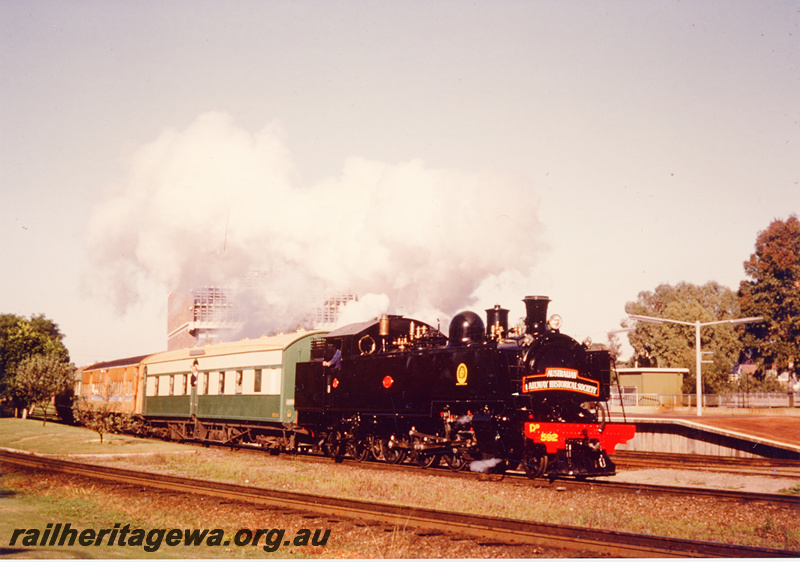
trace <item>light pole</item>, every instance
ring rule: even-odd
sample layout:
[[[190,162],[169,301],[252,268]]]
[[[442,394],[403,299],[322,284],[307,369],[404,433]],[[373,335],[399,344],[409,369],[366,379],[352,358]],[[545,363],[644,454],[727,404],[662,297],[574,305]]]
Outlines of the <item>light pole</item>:
[[[701,323],[698,319],[695,323],[671,319],[661,318],[630,314],[629,317],[635,320],[658,324],[669,323],[673,323],[695,327],[696,367],[696,376],[697,416],[702,416],[702,390],[701,371],[702,359],[700,329],[701,327],[720,324],[741,324],[762,321],[764,317],[751,317],[707,322]]]

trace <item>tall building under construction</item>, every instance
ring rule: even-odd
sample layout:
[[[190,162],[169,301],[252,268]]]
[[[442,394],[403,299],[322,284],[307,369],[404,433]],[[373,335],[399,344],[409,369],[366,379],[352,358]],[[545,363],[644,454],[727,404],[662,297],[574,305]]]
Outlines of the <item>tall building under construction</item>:
[[[225,289],[218,287],[205,287],[187,292],[170,292],[168,299],[168,351],[218,342],[234,331],[239,325],[236,309],[228,298]]]
[[[171,291],[168,298],[168,335],[167,350],[173,350],[215,343],[229,338],[240,331],[243,323],[233,296],[235,292],[224,287],[207,286],[186,292]],[[351,292],[346,292],[326,299],[316,310],[314,325],[306,328],[331,328],[336,324],[342,309],[347,303],[358,300],[357,295]],[[262,274],[251,274],[244,280],[245,286],[251,289],[264,279]],[[315,300],[319,302],[324,299],[320,298]]]

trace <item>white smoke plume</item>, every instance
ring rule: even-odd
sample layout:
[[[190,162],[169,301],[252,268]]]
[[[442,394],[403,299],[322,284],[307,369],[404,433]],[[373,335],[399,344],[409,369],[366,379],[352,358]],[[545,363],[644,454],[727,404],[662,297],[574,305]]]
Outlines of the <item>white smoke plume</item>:
[[[496,458],[479,460],[472,461],[469,465],[470,471],[474,472],[483,473],[487,473],[493,468],[503,461],[502,459]]]
[[[344,326],[348,324],[364,321],[368,319],[381,317],[381,315],[390,311],[390,300],[387,294],[378,294],[370,293],[359,297],[358,301],[352,301],[346,304],[339,312],[339,316],[336,323],[337,326]]]
[[[345,161],[340,174],[313,185],[297,185],[293,163],[278,126],[268,126],[253,134],[235,125],[226,113],[206,113],[184,130],[170,129],[132,154],[127,175],[94,209],[87,232],[94,286],[106,287],[120,312],[135,304],[143,284],[158,283],[165,291],[187,290],[211,284],[226,285],[252,271],[265,271],[265,286],[247,296],[257,331],[290,329],[306,321],[319,303],[313,299],[347,290],[362,295],[362,314],[385,312],[412,315],[433,324],[479,301],[480,294],[502,293],[505,285],[524,285],[541,247],[537,200],[529,181],[515,175],[428,168],[421,159],[392,164],[353,157]],[[347,317],[355,319],[356,306]]]

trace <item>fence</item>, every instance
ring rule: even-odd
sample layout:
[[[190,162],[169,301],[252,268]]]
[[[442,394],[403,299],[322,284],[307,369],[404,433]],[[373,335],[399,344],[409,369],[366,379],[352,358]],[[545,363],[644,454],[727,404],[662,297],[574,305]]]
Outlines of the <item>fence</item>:
[[[796,405],[800,406],[800,399],[790,401],[790,394],[784,393],[742,393],[720,394],[703,394],[703,407],[780,408],[792,407]],[[609,402],[610,406],[644,406],[669,408],[682,407],[696,407],[696,394],[647,394],[627,391],[624,387],[622,396],[615,388]]]

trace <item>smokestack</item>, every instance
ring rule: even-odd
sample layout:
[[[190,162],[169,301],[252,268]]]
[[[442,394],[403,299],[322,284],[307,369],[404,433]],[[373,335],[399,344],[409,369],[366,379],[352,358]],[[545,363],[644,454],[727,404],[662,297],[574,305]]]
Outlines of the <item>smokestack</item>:
[[[547,314],[547,310],[550,299],[546,296],[528,296],[523,299],[526,307],[527,316],[525,320],[526,328],[526,332],[530,334],[536,334],[546,331]]]

